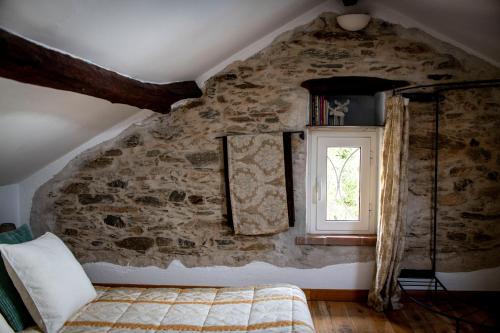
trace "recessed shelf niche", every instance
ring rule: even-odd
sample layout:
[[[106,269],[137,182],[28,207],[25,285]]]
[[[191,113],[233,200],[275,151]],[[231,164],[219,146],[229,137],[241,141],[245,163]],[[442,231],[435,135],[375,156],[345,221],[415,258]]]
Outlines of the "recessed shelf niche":
[[[336,77],[321,79],[314,79],[305,81],[300,85],[310,91],[310,100],[308,112],[308,126],[383,126],[385,117],[384,108],[384,95],[382,92],[409,85],[408,81],[400,81],[383,79],[371,77],[359,77],[350,76],[346,77]]]

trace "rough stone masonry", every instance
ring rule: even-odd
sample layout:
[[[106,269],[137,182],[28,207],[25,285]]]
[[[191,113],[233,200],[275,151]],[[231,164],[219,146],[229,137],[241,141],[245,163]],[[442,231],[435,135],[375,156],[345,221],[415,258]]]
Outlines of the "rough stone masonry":
[[[365,31],[347,32],[337,27],[334,13],[325,13],[309,24],[283,34],[270,45],[247,60],[235,62],[206,82],[203,97],[179,103],[169,115],[154,115],[139,125],[132,126],[117,137],[85,152],[73,160],[57,175],[38,190],[33,201],[31,224],[36,233],[49,229],[63,238],[81,262],[103,261],[125,265],[166,267],[175,258],[188,266],[241,265],[257,260],[281,266],[316,267],[332,264],[374,260],[374,247],[324,246],[295,246],[294,238],[305,231],[305,142],[295,137],[293,141],[296,227],[274,236],[235,236],[226,224],[221,141],[216,136],[235,133],[251,133],[305,129],[309,94],[300,85],[304,80],[337,76],[367,76],[409,81],[416,84],[494,78],[500,77],[500,70],[454,47],[439,41],[416,29],[407,29],[375,19]],[[491,88],[447,93],[442,106],[439,202],[439,271],[464,271],[500,265],[500,130],[500,90]],[[429,267],[433,142],[433,104],[411,103],[411,124],[410,172],[406,268]]]

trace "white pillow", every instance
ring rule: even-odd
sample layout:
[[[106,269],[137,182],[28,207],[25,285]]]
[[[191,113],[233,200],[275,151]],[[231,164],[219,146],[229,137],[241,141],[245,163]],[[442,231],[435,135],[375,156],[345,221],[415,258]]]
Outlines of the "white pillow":
[[[82,307],[96,297],[96,292],[81,266],[70,251],[58,237],[51,233],[47,233],[37,239],[24,243],[8,245],[1,244],[0,249],[7,271],[28,310],[39,327],[46,333],[56,333],[62,326],[71,317]]]
[[[0,312],[0,332],[5,333],[14,333],[14,332],[10,326],[6,321]]]

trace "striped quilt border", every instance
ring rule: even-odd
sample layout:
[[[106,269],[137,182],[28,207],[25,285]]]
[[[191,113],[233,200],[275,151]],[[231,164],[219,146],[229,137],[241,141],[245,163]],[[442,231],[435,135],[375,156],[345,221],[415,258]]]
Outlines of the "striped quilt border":
[[[92,303],[106,302],[113,303],[131,303],[154,304],[177,305],[177,304],[210,305],[238,304],[250,304],[259,302],[288,300],[293,301],[298,301],[303,303],[307,305],[307,301],[297,296],[270,296],[266,297],[251,299],[235,299],[207,301],[181,301],[173,300],[175,301],[161,300],[148,300],[126,299],[114,299],[100,298],[93,301]]]
[[[118,323],[95,321],[72,321],[65,324],[68,327],[78,327],[82,326],[89,327],[101,327],[105,328],[107,327],[117,329],[128,329],[132,330],[136,329],[145,330],[165,330],[188,331],[207,331],[211,332],[226,331],[251,331],[272,328],[296,326],[305,326],[314,332],[314,329],[308,324],[302,321],[283,321],[269,322],[247,325],[248,326],[238,325],[225,325],[209,326],[187,325],[174,324],[170,325],[158,325],[134,323]]]
[[[147,287],[125,286],[115,286],[93,285],[96,290],[108,291],[111,290],[135,290],[139,291],[148,290],[161,289],[174,291],[184,293],[211,293],[219,291],[221,292],[240,291],[245,291],[260,290],[272,288],[282,288],[293,289],[298,291],[303,292],[299,287],[292,285],[267,285],[258,285],[253,288],[243,287],[184,287],[173,287],[158,285],[159,286],[152,285]]]

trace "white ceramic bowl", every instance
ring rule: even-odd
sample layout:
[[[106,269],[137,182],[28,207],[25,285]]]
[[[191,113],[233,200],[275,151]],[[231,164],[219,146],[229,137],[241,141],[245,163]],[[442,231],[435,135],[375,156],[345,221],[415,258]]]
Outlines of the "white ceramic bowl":
[[[342,29],[349,31],[357,31],[362,29],[366,27],[370,21],[371,17],[370,15],[364,14],[345,14],[347,15],[343,15],[337,16],[337,22]]]

